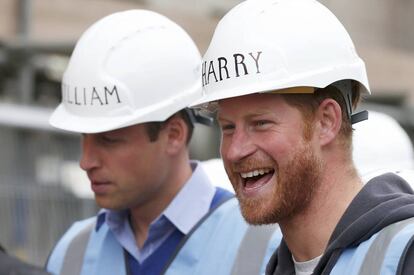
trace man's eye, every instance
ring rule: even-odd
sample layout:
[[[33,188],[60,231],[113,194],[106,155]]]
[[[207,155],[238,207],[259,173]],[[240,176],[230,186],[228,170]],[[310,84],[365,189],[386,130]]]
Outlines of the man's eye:
[[[254,123],[255,127],[259,128],[259,129],[268,127],[270,125],[270,121],[264,120],[261,120],[257,121]]]
[[[107,143],[115,143],[120,139],[114,138],[116,137],[106,136],[102,136],[101,139],[102,142]]]
[[[221,131],[224,133],[231,133],[234,129],[235,128],[234,125],[230,124],[225,124],[227,125],[222,125],[221,127]]]

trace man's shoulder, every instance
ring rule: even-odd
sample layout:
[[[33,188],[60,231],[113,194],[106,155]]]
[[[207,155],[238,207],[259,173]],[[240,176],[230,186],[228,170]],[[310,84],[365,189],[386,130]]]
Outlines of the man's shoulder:
[[[345,266],[350,270],[360,270],[360,274],[382,274],[390,270],[395,270],[391,273],[400,275],[403,274],[414,274],[411,272],[403,272],[403,270],[414,270],[414,248],[413,244],[414,236],[414,216],[390,224],[382,229],[377,233],[373,235],[367,240],[362,243],[355,249],[351,248],[345,256],[340,258],[339,262],[339,267],[343,268]],[[361,262],[355,261],[355,259],[365,259]]]
[[[97,227],[96,226],[96,224],[99,223],[100,217],[100,215],[98,215],[92,217],[80,220],[75,221],[68,229],[65,234],[65,235],[71,232],[75,233],[83,230],[88,227],[89,228]]]
[[[364,182],[376,181],[377,182],[394,182],[399,181],[402,179],[407,183],[414,189],[414,170],[412,169],[396,170],[392,170],[383,169],[373,172],[367,174],[362,177]]]
[[[399,194],[414,194],[414,170],[393,170],[389,171],[385,170],[381,170],[381,171],[374,174],[365,175],[362,180],[366,183],[363,189],[364,192],[359,193],[369,197],[373,194],[388,194],[392,193]]]
[[[83,235],[86,236],[86,240],[90,234],[96,226],[97,220],[97,216],[99,220],[99,215],[93,217],[81,220],[74,222],[58,241],[52,251],[47,262],[47,267],[48,271],[55,273],[59,273],[59,271],[63,263],[64,256],[66,253],[71,243],[77,238]]]
[[[86,230],[91,231],[96,227],[97,222],[99,219],[99,215],[95,216],[81,220],[75,221],[66,231],[62,236],[58,242],[58,245],[62,243],[67,243],[69,242],[81,232]]]
[[[97,223],[99,223],[100,215],[92,217],[81,220],[75,221],[62,236],[58,243],[58,245],[60,244],[66,246],[75,238],[79,235],[81,234],[85,234],[89,235],[93,230],[97,228]]]
[[[402,178],[414,189],[414,170],[410,169],[411,170],[405,170],[393,172],[397,175]]]

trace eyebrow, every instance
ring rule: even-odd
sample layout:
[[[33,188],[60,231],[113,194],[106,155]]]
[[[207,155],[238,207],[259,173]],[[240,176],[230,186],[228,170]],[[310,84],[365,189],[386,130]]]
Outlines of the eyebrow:
[[[247,115],[243,115],[243,118],[250,119],[254,118],[255,117],[266,115],[270,113],[272,113],[267,109],[263,109],[265,110],[261,110],[246,114]],[[229,120],[222,116],[220,116],[220,112],[217,112],[216,117],[217,120]]]

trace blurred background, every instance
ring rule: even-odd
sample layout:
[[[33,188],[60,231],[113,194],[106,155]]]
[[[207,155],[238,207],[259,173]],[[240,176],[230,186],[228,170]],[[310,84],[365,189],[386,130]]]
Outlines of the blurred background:
[[[73,221],[93,215],[97,210],[90,191],[88,181],[77,163],[80,155],[79,136],[57,131],[48,126],[47,120],[54,107],[60,102],[60,80],[76,41],[84,30],[99,18],[117,11],[140,8],[151,9],[170,17],[191,34],[203,55],[207,47],[217,22],[228,10],[241,1],[236,0],[41,0],[0,0],[0,242],[8,251],[29,262],[43,266],[50,250],[61,235]],[[384,112],[397,119],[413,141],[414,135],[414,25],[414,0],[346,0],[326,0],[320,1],[332,10],[347,28],[353,39],[360,56],[365,60],[373,94],[364,101],[365,108]],[[218,157],[219,129],[198,126],[191,144],[192,157],[203,160]]]

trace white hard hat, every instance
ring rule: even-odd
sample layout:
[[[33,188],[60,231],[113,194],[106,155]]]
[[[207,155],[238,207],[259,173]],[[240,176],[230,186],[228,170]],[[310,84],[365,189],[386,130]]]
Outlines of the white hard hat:
[[[195,44],[188,34],[179,26],[167,18],[154,12],[143,10],[132,10],[113,14],[101,19],[89,28],[78,41],[63,77],[62,86],[62,102],[50,118],[51,125],[64,130],[85,133],[94,133],[108,131],[140,123],[155,121],[163,121],[178,111],[187,107],[202,95],[200,79],[201,69],[201,56]]]
[[[313,0],[247,0],[238,5],[225,15],[219,23],[203,60],[202,75],[205,97],[196,104],[214,101],[221,99],[249,94],[299,87],[306,87],[323,88],[335,82],[343,80],[353,80],[360,84],[361,91],[370,92],[364,63],[357,54],[352,41],[349,35],[343,26],[329,10],[317,1]]]
[[[414,151],[412,143],[408,135],[395,119],[383,113],[369,111],[369,119],[363,122],[354,125],[353,142],[353,157],[355,165],[360,175],[364,178],[371,178],[372,175],[381,174],[388,171],[394,171],[414,169]]]

